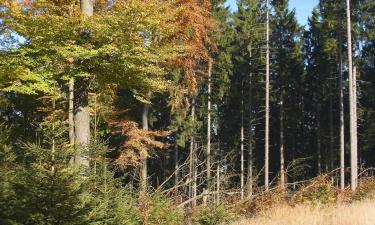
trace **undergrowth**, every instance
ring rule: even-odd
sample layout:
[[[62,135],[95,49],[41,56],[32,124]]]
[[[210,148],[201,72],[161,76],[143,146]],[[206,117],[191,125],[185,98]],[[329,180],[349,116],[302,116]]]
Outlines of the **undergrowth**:
[[[292,202],[295,204],[330,204],[335,203],[337,198],[338,190],[333,186],[329,176],[325,175],[321,175],[313,179],[309,184],[302,186],[300,190],[293,196]]]
[[[292,192],[278,188],[265,192],[256,193],[252,197],[245,201],[239,201],[240,203],[235,206],[233,211],[238,215],[243,217],[252,218],[261,215],[270,210],[279,207],[296,207],[302,205],[321,206],[323,207],[333,205],[348,204],[359,201],[364,201],[370,199],[375,199],[375,178],[362,178],[359,182],[357,190],[355,192],[351,192],[349,188],[342,190],[332,184],[331,179],[328,175],[321,175],[300,186],[297,191]]]
[[[364,178],[360,180],[357,190],[353,193],[351,197],[353,201],[361,201],[367,199],[374,199],[375,197],[375,178],[371,178],[373,177],[369,178]]]
[[[192,216],[192,224],[195,225],[221,225],[228,224],[234,220],[235,219],[235,215],[231,212],[224,206],[223,205],[219,205],[217,206],[203,207],[194,212]]]

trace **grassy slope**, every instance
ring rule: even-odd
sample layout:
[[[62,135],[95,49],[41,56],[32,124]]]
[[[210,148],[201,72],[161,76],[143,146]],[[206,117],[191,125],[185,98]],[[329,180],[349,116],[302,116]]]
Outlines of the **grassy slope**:
[[[294,207],[286,206],[282,206],[276,207],[264,213],[256,218],[250,219],[243,219],[232,224],[235,225],[310,225],[375,225],[375,201],[367,201],[355,203],[349,205],[329,206],[312,206],[302,205]]]

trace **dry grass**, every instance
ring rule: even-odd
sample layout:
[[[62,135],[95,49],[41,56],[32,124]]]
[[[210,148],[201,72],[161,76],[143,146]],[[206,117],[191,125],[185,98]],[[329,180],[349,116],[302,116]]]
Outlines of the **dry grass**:
[[[232,224],[233,225],[375,225],[375,202],[368,200],[369,201],[360,202],[347,205],[331,206],[315,206],[299,205],[294,207],[288,206],[283,206],[275,207],[252,219],[243,219]]]

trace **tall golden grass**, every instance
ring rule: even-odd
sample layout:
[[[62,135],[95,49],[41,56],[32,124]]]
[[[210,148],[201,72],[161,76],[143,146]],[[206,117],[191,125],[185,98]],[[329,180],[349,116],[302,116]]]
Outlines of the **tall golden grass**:
[[[251,219],[243,219],[231,224],[234,225],[375,225],[375,201],[367,200],[362,202],[357,202],[350,204],[330,205],[298,205],[293,207],[286,205],[280,205],[264,212],[260,214],[256,217]]]

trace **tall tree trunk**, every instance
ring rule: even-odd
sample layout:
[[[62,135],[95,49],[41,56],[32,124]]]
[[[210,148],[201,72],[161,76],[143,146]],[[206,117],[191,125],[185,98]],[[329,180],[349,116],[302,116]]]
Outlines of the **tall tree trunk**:
[[[221,165],[220,159],[217,163],[216,172],[216,204],[219,205],[220,203],[220,185],[221,187],[220,182],[220,163]]]
[[[55,161],[56,149],[55,142],[56,136],[55,127],[56,117],[55,119],[56,102],[55,94],[53,94],[52,99],[52,133],[52,138],[51,155],[52,166],[51,169],[53,173],[55,170],[55,165],[54,167]]]
[[[220,144],[220,140],[218,140],[218,153],[217,151],[218,160],[216,170],[216,204],[220,204],[220,188],[221,184],[220,177],[221,159],[222,154],[221,151]]]
[[[198,156],[197,152],[198,146],[198,142],[194,140],[194,146],[193,150],[194,154],[193,153],[194,161],[194,165],[193,169],[194,173],[193,176],[194,176],[193,183],[193,196],[194,200],[193,202],[193,206],[196,206],[196,200],[195,200],[197,196],[198,178]]]
[[[74,121],[75,125],[75,146],[86,152],[90,141],[90,125],[89,98],[88,100],[89,92],[89,79],[85,78],[78,78],[77,81],[78,87],[76,88],[75,101]],[[80,7],[82,12],[85,16],[90,17],[93,15],[93,0],[80,0]],[[89,161],[88,157],[81,153],[80,155],[76,156],[75,162],[79,165],[89,167]]]
[[[296,158],[298,158],[299,154],[298,155],[299,151],[304,152],[305,152],[307,140],[306,141],[304,118],[304,116],[305,100],[303,95],[301,93],[300,107],[301,119],[300,117],[299,124],[299,130],[300,138],[299,140],[295,139],[293,139],[293,143],[292,162],[295,167],[296,162]],[[294,167],[293,170],[293,190],[296,190],[296,182],[297,172]],[[296,134],[296,133],[294,133],[294,137],[298,136]],[[298,130],[296,128],[295,132]]]
[[[206,191],[210,191],[211,179],[211,86],[212,68],[213,61],[212,61],[211,57],[208,62],[208,93],[207,112],[207,138],[206,157],[206,182],[207,184]],[[207,199],[209,199],[209,195],[207,195]]]
[[[333,118],[333,104],[332,89],[331,92],[329,96],[329,124],[330,142],[330,148],[329,157],[330,161],[329,172],[332,172],[334,169],[334,143]],[[334,177],[333,175],[331,176],[332,182],[334,182]],[[332,88],[331,84],[330,87],[331,88]]]
[[[265,115],[265,166],[264,164],[265,172],[264,182],[265,184],[265,188],[268,192],[269,188],[269,67],[270,60],[269,39],[270,34],[269,27],[269,0],[267,0],[266,3],[266,76],[265,81],[266,79],[266,85],[265,90],[266,88]]]
[[[318,104],[317,109],[317,119],[316,117],[317,123],[317,161],[318,175],[320,175],[322,171],[321,170],[322,166],[321,164],[322,160],[321,151],[321,129],[320,112],[320,107]]]
[[[74,115],[74,78],[70,78],[69,80],[69,84],[68,91],[69,89],[68,106],[68,115],[69,133],[69,143],[71,147],[74,147],[75,145],[75,134]],[[73,164],[75,163],[76,157],[74,157],[70,159],[70,163]]]
[[[284,141],[284,108],[283,97],[281,93],[280,110],[280,187],[283,189],[285,189],[285,171],[284,148],[285,150]]]
[[[252,144],[253,138],[253,126],[252,103],[252,72],[250,72],[249,83],[249,132],[248,149],[249,147],[248,154],[248,160],[247,183],[247,189],[246,187],[247,193],[248,198],[252,195],[253,191],[253,142]],[[252,53],[250,49],[250,58],[252,57]],[[251,63],[250,61],[250,65],[251,67]]]
[[[148,181],[147,161],[147,158],[143,159],[142,160],[140,170],[140,185],[142,193],[147,191]],[[142,120],[142,128],[143,130],[147,130],[149,129],[148,124],[148,117],[150,105],[149,104],[145,104],[143,105]]]
[[[72,76],[69,80],[68,87],[68,114],[69,134],[69,144],[72,149],[75,145],[75,134],[74,115],[74,79]],[[72,11],[73,6],[70,6],[69,9],[69,17],[70,15],[71,17],[73,9]],[[74,157],[70,159],[70,163],[73,164],[75,163],[75,157]]]
[[[176,133],[175,138],[176,138],[175,142],[174,157],[175,170],[174,173],[175,173],[174,176],[175,179],[174,180],[175,185],[177,188],[179,181],[179,160],[178,143],[178,137],[177,133]],[[178,132],[178,128],[177,130],[176,132]]]
[[[193,165],[194,167],[193,151],[194,147],[192,143],[193,143],[193,137],[190,137],[189,149],[189,167],[188,182],[188,194],[189,198],[192,198],[193,196]]]
[[[193,207],[196,206],[196,198],[195,200],[196,194],[196,183],[195,170],[196,172],[195,164],[196,162],[195,157],[196,159],[195,152],[195,147],[194,142],[195,144],[194,135],[193,133],[190,138],[190,151],[189,156],[190,154],[189,161],[189,180],[190,178],[189,187],[189,197],[193,199],[192,204]],[[193,123],[195,120],[195,98],[192,99],[191,112],[191,116]]]
[[[244,197],[244,108],[243,89],[243,83],[242,81],[241,92],[241,117],[240,136],[240,185],[241,199],[245,198]]]
[[[92,16],[93,14],[94,4],[94,0],[80,0],[80,7],[82,12],[87,16]]]
[[[356,176],[355,174],[356,180],[355,179],[356,184],[356,188],[358,185],[358,142],[357,137],[358,139],[357,129],[358,125],[357,110],[357,67],[355,66],[353,66],[353,111],[354,129],[353,127],[354,135],[354,149],[355,149],[354,153],[355,164],[354,162],[355,167],[354,169]]]
[[[351,165],[351,187],[352,191],[355,191],[357,187],[358,170],[357,169],[357,142],[356,131],[355,110],[354,96],[355,94],[353,89],[355,85],[353,81],[353,73],[352,50],[352,39],[351,30],[352,28],[351,23],[350,4],[350,0],[346,0],[347,30],[348,55],[349,81],[349,97],[350,119],[350,143]]]
[[[88,79],[81,78],[77,80],[78,87],[74,90],[76,91],[74,100],[75,100],[74,111],[75,139],[75,147],[83,151],[76,157],[75,162],[79,165],[88,167],[89,165],[88,151],[88,147],[90,140],[90,125],[89,98],[88,100],[89,88]]]
[[[342,49],[341,34],[339,37],[339,71],[340,79],[339,83],[340,93],[340,102],[339,106],[340,114],[340,189],[343,190],[345,189],[345,140],[344,119],[344,103],[343,82],[343,62]]]
[[[70,78],[69,81],[69,91],[68,110],[68,114],[69,132],[69,140],[70,146],[72,146],[73,147],[75,142],[74,123],[74,78]]]
[[[296,152],[296,140],[297,142],[296,135],[297,137],[296,132],[293,132],[295,138],[293,138],[292,156],[292,163],[293,167],[295,166]],[[294,191],[296,188],[296,174],[294,170],[294,167],[293,169],[292,178],[292,182],[293,184],[292,187]],[[296,126],[296,130],[298,129]]]

